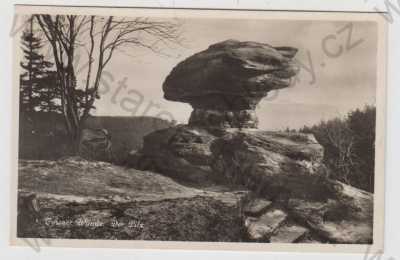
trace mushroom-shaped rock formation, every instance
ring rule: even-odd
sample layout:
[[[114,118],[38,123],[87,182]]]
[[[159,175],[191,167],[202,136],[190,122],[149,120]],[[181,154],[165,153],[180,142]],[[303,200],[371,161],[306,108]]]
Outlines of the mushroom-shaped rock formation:
[[[212,45],[206,50],[190,57],[176,66],[167,78],[163,87],[166,99],[190,103],[194,108],[188,125],[180,125],[156,131],[146,136],[141,150],[131,155],[129,162],[137,169],[155,171],[171,177],[181,182],[200,189],[209,189],[210,185],[239,186],[250,190],[249,207],[244,213],[244,225],[249,240],[267,242],[299,242],[316,241],[324,243],[371,243],[372,236],[373,195],[329,178],[329,173],[323,163],[324,150],[312,134],[266,131],[248,128],[256,128],[255,105],[271,90],[289,86],[291,77],[295,76],[298,70],[293,61],[296,49],[288,47],[274,48],[266,44],[251,42],[241,42],[230,40]]]
[[[257,121],[254,110],[261,99],[267,96],[269,91],[288,87],[292,79],[298,72],[300,67],[292,60],[298,50],[290,47],[273,47],[267,44],[254,42],[242,42],[234,40],[228,40],[212,45],[207,49],[188,58],[177,65],[168,76],[163,85],[164,95],[167,100],[190,103],[194,109],[189,120],[190,125],[209,127],[228,127],[252,128],[257,126]]]

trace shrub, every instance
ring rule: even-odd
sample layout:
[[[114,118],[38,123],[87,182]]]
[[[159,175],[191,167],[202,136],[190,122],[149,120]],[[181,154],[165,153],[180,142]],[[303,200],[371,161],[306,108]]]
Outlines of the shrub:
[[[323,146],[325,151],[324,156],[324,162],[330,171],[330,177],[336,179],[345,183],[370,192],[374,192],[374,174],[375,142],[375,128],[376,108],[373,106],[366,106],[362,109],[357,109],[350,112],[343,118],[337,118],[327,121],[323,121],[318,124],[311,127],[304,127],[299,131],[304,132],[313,133],[318,142]]]

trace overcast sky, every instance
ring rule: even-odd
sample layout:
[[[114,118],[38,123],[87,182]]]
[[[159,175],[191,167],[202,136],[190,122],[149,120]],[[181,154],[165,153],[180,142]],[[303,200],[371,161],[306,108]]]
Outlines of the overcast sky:
[[[103,76],[109,88],[96,103],[96,115],[130,115],[133,108],[132,104],[121,105],[121,101],[127,97],[138,100],[136,115],[157,116],[160,112],[166,119],[172,115],[178,122],[186,123],[192,110],[189,104],[163,100],[162,84],[165,78],[176,64],[193,54],[207,48],[211,44],[229,39],[263,42],[275,46],[291,46],[299,49],[296,59],[306,67],[300,72],[296,86],[273,93],[261,102],[257,110],[261,129],[271,129],[296,128],[317,123],[321,120],[344,115],[351,109],[375,103],[377,38],[376,24],[364,22],[354,22],[349,49],[345,48],[349,37],[349,22],[311,21],[278,21],[255,20],[189,19],[184,21],[183,27],[184,47],[177,47],[167,50],[168,57],[137,49],[132,49],[116,53],[107,70],[110,74]],[[126,88],[118,88],[120,80],[126,81]],[[327,56],[338,53],[342,45],[342,53],[336,57]],[[323,39],[327,39],[326,44],[326,52],[323,47]],[[139,92],[144,98],[139,102]],[[312,74],[316,74],[314,80]]]

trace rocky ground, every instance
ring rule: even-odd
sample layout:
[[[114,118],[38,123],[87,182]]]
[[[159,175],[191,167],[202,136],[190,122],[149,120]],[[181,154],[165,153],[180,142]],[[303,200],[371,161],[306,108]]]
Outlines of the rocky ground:
[[[270,238],[271,242],[280,242],[309,241],[309,230],[290,222],[286,214],[273,206],[270,201],[261,199],[251,199],[250,191],[238,187],[212,186],[197,188],[182,185],[169,178],[152,172],[129,169],[101,162],[91,162],[78,158],[70,158],[58,161],[45,161],[21,160],[19,165],[20,169],[18,206],[18,237],[101,239],[171,240],[176,241],[222,241],[229,242],[252,241],[265,241],[264,235],[275,234]]]
[[[57,161],[45,161],[21,160],[19,164],[18,227],[18,237],[101,239],[126,239],[149,240],[251,242],[294,243],[347,243],[355,240],[355,234],[359,235],[360,242],[368,238],[369,226],[343,221],[338,223],[331,219],[322,223],[318,220],[313,223],[313,218],[318,219],[318,214],[328,208],[322,203],[308,203],[304,201],[292,201],[292,211],[280,203],[259,197],[245,188],[240,186],[208,185],[195,187],[186,183],[181,184],[168,177],[156,173],[126,168],[102,162],[91,162],[78,158],[70,158]],[[354,224],[361,230],[354,232]]]
[[[184,186],[167,177],[150,172],[124,168],[101,162],[90,162],[77,158],[70,158],[65,160],[55,161],[45,161],[21,160],[19,164],[18,229],[18,237],[69,238],[113,239],[123,239],[193,241],[242,241],[241,213],[240,203],[248,192],[241,190],[236,190],[218,187],[210,187],[206,189],[198,189]]]
[[[249,195],[242,207],[249,207],[248,203],[255,204],[256,209],[242,212],[242,220],[245,231],[247,241],[302,242],[357,243],[370,243],[372,239],[372,227],[373,195],[329,178],[322,163],[323,149],[315,140],[312,135],[295,133],[272,132],[250,129],[207,129],[184,125],[153,132],[145,138],[143,150],[133,154],[131,160],[135,167],[154,171],[190,183],[209,185],[238,185],[249,190]]]

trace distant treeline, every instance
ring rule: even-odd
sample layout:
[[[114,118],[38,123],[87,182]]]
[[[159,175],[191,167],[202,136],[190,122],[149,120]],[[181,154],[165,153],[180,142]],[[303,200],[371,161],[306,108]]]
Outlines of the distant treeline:
[[[19,159],[32,159],[55,160],[65,156],[71,156],[76,154],[71,145],[71,141],[65,128],[64,121],[61,114],[46,112],[38,112],[28,114],[20,113],[19,142]],[[131,150],[138,150],[142,145],[144,136],[154,131],[173,126],[171,122],[159,118],[151,117],[128,117],[94,116],[90,116],[84,126],[85,128],[98,129],[107,129],[111,136],[112,150],[114,159],[113,163],[122,164]]]
[[[312,133],[320,144],[324,147],[324,162],[330,172],[330,177],[345,183],[370,192],[374,192],[374,174],[375,142],[375,132],[376,110],[375,106],[366,106],[362,109],[357,109],[350,112],[343,118],[337,118],[327,121],[323,121],[318,124],[311,127],[303,127],[299,132]]]

